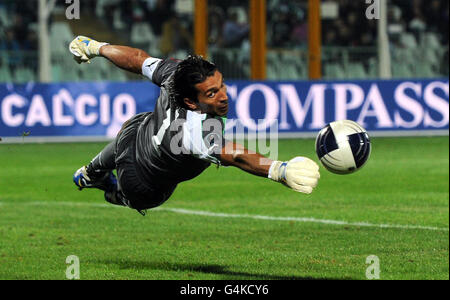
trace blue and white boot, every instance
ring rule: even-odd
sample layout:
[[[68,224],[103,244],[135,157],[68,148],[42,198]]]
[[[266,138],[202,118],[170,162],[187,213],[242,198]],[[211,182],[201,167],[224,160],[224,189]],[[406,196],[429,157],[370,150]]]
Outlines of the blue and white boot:
[[[87,174],[86,166],[83,167],[76,171],[73,176],[73,180],[76,186],[81,190],[85,188],[95,188],[100,189],[104,191],[111,191],[115,189],[117,185],[117,180],[113,172],[108,172],[100,177],[91,179]]]

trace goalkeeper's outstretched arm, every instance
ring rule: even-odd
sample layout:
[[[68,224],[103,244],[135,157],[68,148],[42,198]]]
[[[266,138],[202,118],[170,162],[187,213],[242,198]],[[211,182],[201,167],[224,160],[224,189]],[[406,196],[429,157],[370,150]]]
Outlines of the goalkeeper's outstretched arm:
[[[145,60],[151,57],[145,51],[138,49],[126,46],[111,45],[107,43],[102,43],[83,36],[79,36],[73,40],[70,45],[70,50],[74,56],[75,60],[79,63],[89,63],[92,58],[99,56],[103,56],[120,68],[137,74],[142,74],[142,66]]]
[[[135,48],[124,46],[106,45],[100,48],[100,55],[108,59],[114,64],[120,68],[137,74],[142,74],[142,66],[145,60],[150,57],[145,51]]]
[[[233,166],[241,169],[251,174],[262,177],[268,177],[270,167],[273,161],[271,159],[267,158],[256,152],[247,149],[243,146],[232,142],[228,142],[222,150],[221,157],[221,163],[225,166]]]
[[[317,185],[320,177],[319,166],[313,161],[305,157],[297,157],[287,162],[275,161],[265,157],[258,153],[247,149],[243,146],[229,141],[222,150],[220,159],[223,165],[237,167],[253,175],[269,178],[277,182],[280,182],[298,192],[310,194]]]

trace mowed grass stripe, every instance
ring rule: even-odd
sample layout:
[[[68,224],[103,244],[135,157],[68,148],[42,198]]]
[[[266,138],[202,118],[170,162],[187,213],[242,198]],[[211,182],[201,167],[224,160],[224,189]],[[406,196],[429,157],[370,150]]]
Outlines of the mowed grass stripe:
[[[374,224],[367,222],[350,222],[338,220],[331,220],[319,219],[308,217],[284,217],[260,215],[238,214],[220,213],[214,212],[193,210],[181,208],[175,208],[159,207],[152,210],[153,211],[165,211],[180,214],[211,217],[226,218],[238,218],[259,220],[272,221],[282,221],[306,223],[317,223],[327,225],[329,225],[363,227],[370,227],[392,229],[419,230],[444,231],[449,231],[449,228],[436,227],[430,226],[404,225],[394,224]],[[86,207],[109,208],[124,208],[107,204],[95,203],[56,202],[21,202],[20,205],[54,206]],[[0,203],[0,206],[4,205],[6,203]]]

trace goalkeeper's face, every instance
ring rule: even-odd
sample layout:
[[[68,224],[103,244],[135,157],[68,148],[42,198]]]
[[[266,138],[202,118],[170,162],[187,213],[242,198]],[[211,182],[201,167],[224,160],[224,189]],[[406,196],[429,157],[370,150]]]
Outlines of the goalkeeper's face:
[[[195,86],[198,91],[198,103],[195,103],[196,107],[196,111],[200,109],[202,113],[206,113],[222,117],[227,115],[228,111],[228,102],[227,89],[224,80],[223,75],[218,71],[216,71],[213,76],[208,77],[204,82],[200,83]]]

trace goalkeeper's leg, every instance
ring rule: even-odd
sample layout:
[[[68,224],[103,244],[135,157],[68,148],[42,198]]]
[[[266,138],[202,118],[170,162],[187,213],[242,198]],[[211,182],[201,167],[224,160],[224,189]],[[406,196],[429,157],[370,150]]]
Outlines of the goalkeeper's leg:
[[[97,177],[101,177],[101,175],[105,173],[110,172],[116,168],[115,160],[116,154],[116,143],[117,142],[113,141],[104,148],[90,163],[86,168],[89,176]]]
[[[116,144],[115,141],[108,145],[86,166],[81,167],[80,169],[76,171],[73,177],[73,180],[77,187],[81,190],[85,188],[97,188],[106,191],[111,191],[116,189],[117,184],[117,180],[113,172],[115,168],[115,146]]]

